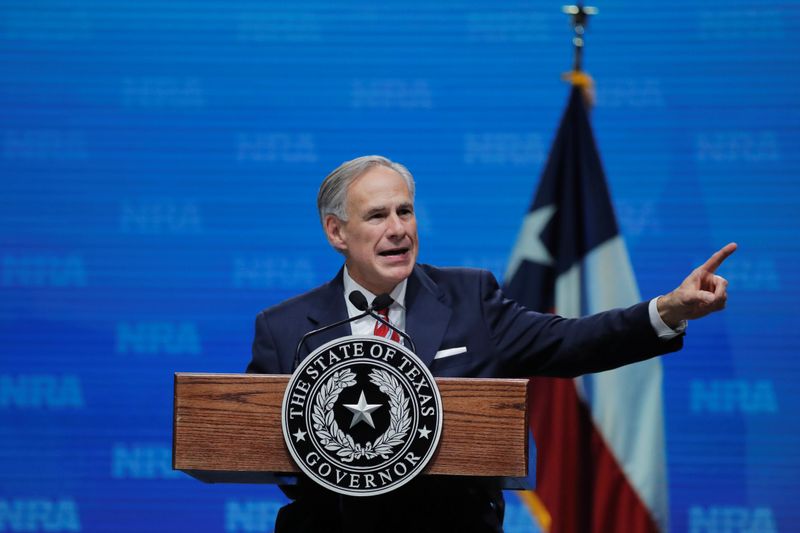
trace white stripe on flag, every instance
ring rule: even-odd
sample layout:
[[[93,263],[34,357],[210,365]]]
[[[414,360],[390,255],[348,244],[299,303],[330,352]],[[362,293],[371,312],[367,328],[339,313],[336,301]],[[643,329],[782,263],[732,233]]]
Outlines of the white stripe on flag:
[[[668,508],[667,479],[665,454],[661,362],[658,357],[644,362],[601,373],[576,378],[575,382],[578,392],[591,409],[594,424],[609,446],[631,484],[650,511],[662,531],[667,531]],[[623,237],[617,236],[592,250],[582,262],[560,276],[556,282],[556,313],[569,318],[582,315],[581,302],[582,296],[586,298],[586,313],[591,314],[605,310],[633,305],[641,300]]]

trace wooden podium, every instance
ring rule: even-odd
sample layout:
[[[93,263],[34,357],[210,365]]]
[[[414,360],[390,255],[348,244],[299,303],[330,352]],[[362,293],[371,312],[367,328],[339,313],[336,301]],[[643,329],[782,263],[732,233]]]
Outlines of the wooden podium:
[[[176,373],[174,389],[173,467],[205,482],[264,483],[285,483],[299,471],[286,448],[281,425],[281,404],[290,375]],[[442,435],[437,451],[423,473],[433,475],[498,477],[507,479],[507,488],[528,488],[520,485],[520,479],[528,475],[527,379],[510,379],[436,378],[444,410]]]

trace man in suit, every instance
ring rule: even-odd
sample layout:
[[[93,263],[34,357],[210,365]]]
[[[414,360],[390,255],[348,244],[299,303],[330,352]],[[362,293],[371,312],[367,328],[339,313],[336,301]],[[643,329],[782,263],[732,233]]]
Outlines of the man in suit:
[[[417,354],[435,376],[496,377],[543,375],[567,377],[609,369],[680,349],[687,320],[704,316],[725,306],[727,282],[713,272],[736,248],[735,244],[727,245],[689,275],[676,290],[648,302],[579,319],[568,319],[531,311],[504,297],[491,273],[469,269],[443,269],[417,263],[418,241],[414,205],[414,179],[405,167],[380,156],[364,156],[342,164],[324,180],[318,195],[319,216],[330,244],[345,257],[345,265],[331,282],[258,314],[252,357],[247,372],[290,373],[294,370],[296,343],[307,331],[360,313],[346,297],[356,289],[367,295],[367,300],[388,292],[394,300],[387,318],[416,342]],[[433,476],[414,480],[393,492],[368,498],[355,498],[334,494],[302,478],[299,486],[284,489],[293,502],[280,511],[275,531],[502,531],[504,505],[500,488],[486,480],[449,479]],[[308,339],[302,355],[335,338],[350,334],[373,334],[375,320],[367,317]]]

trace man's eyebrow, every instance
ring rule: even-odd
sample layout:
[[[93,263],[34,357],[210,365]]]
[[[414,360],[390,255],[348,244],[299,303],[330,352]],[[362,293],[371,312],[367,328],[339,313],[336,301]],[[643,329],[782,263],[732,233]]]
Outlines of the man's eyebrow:
[[[364,218],[368,218],[372,216],[386,213],[389,209],[388,207],[383,205],[375,206],[368,209],[363,215]],[[396,207],[399,209],[408,209],[413,210],[414,202],[403,202]]]
[[[364,217],[368,217],[373,215],[378,214],[385,212],[386,212],[387,208],[384,206],[375,206],[373,207],[372,207],[364,213]]]

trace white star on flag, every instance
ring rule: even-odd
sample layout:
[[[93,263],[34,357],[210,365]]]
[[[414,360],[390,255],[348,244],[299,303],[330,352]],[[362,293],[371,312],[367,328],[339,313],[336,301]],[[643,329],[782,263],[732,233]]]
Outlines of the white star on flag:
[[[506,271],[505,279],[510,280],[523,260],[527,260],[544,265],[552,265],[555,261],[541,239],[541,234],[557,210],[555,205],[546,205],[526,215],[521,228]]]

